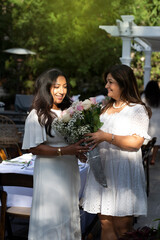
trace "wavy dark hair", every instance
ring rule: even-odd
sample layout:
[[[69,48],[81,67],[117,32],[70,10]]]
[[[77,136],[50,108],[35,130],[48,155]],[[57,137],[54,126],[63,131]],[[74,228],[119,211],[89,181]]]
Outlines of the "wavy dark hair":
[[[150,80],[146,86],[144,93],[146,100],[149,106],[154,107],[158,107],[160,104],[160,89],[157,81],[151,80],[151,82]]]
[[[115,80],[117,81],[119,86],[122,90],[121,96],[121,100],[127,103],[127,105],[130,105],[130,103],[134,103],[144,105],[149,117],[151,117],[151,112],[150,108],[145,105],[146,104],[142,102],[138,88],[136,78],[133,71],[129,66],[122,64],[120,65],[115,65],[110,68],[104,75],[104,79],[106,83],[107,81],[107,75],[110,73]],[[102,111],[103,112],[108,108],[112,106],[115,101],[115,100],[111,98],[106,105]]]
[[[65,77],[65,78],[67,82],[67,93],[65,97],[62,102],[57,106],[62,110],[63,110],[67,108],[71,105],[72,101],[69,96],[69,83],[67,78],[63,72],[59,69],[55,68],[47,70],[43,73],[36,79],[35,86],[35,91],[34,98],[32,104],[31,109],[35,109],[37,111],[38,119],[39,122],[41,126],[45,126],[47,134],[52,137],[51,132],[51,124],[53,120],[56,116],[51,110],[52,107],[54,102],[53,98],[50,92],[50,89],[54,82],[55,83],[58,77],[61,76]]]

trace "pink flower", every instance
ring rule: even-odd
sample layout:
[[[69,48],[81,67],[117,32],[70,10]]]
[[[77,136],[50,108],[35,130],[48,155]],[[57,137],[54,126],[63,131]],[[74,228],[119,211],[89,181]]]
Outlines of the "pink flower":
[[[93,104],[97,104],[96,99],[95,97],[90,97],[89,99],[92,103]]]
[[[75,110],[71,107],[69,107],[67,111],[68,111],[71,116],[74,114]]]
[[[79,102],[76,106],[76,110],[79,111],[83,111],[84,107],[83,108],[82,102]]]

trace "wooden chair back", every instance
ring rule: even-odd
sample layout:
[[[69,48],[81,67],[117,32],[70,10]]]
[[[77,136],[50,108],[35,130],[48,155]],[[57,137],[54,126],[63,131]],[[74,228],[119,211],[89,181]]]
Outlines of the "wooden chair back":
[[[156,142],[157,138],[155,137],[153,137],[146,145],[142,145],[141,150],[142,148],[142,154],[143,160],[144,162],[147,157],[148,159],[149,154],[150,156],[151,151],[153,148]]]
[[[156,139],[158,138],[154,137],[145,145],[142,145],[141,150],[142,148],[142,152],[143,164],[144,168],[146,177],[146,188],[147,196],[149,196],[149,172],[150,156],[151,152],[156,142]]]
[[[23,155],[22,154],[22,153],[19,146],[20,140],[20,133],[19,133],[17,128],[15,124],[9,117],[2,115],[0,115],[0,149],[2,149],[6,151],[7,152],[7,156],[8,160],[10,158],[17,157],[15,156],[10,156],[10,155],[7,149],[12,148],[12,149],[16,149],[17,153],[17,156]],[[13,153],[13,150],[12,151]]]
[[[4,240],[5,236],[5,229],[6,217],[10,216],[9,215],[21,217],[25,218],[29,218],[30,216],[30,208],[22,207],[7,207],[7,193],[3,190],[3,186],[15,186],[24,187],[33,188],[33,175],[24,174],[14,173],[0,173],[0,190],[1,206],[1,210],[0,229],[0,239],[3,240]],[[11,231],[10,231],[9,235],[12,235],[12,231]],[[11,230],[11,227],[10,225],[9,229]]]
[[[8,159],[7,158],[7,154],[5,150],[6,149],[0,148],[0,163],[4,160]]]

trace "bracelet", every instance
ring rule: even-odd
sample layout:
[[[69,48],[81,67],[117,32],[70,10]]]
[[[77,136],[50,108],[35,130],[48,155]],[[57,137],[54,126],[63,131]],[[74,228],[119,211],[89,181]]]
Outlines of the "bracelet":
[[[114,134],[112,134],[112,138],[110,144],[112,144],[114,140]]]
[[[61,156],[62,155],[61,148],[58,148],[57,151],[58,156]]]

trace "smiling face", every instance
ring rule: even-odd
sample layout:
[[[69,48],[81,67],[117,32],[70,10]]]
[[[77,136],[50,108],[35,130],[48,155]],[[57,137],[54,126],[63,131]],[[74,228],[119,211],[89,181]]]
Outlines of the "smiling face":
[[[62,102],[65,97],[67,93],[67,82],[65,77],[63,76],[59,76],[56,81],[51,87],[50,90],[51,93],[54,101],[54,103],[52,108],[55,109],[59,109],[58,106],[58,104],[62,103]]]
[[[121,96],[122,90],[119,85],[117,81],[113,78],[111,74],[109,73],[107,76],[105,88],[107,88],[108,92],[108,96],[118,101],[118,99],[119,101]]]

